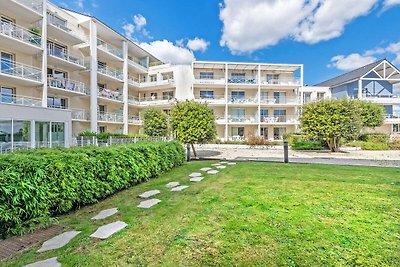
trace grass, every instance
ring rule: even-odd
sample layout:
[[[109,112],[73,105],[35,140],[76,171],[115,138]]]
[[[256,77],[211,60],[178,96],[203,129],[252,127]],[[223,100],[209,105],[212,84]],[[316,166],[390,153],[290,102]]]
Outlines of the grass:
[[[82,232],[70,244],[56,251],[39,254],[35,252],[38,247],[0,264],[0,266],[19,266],[55,256],[65,266],[349,266],[398,266],[400,258],[400,169],[390,168],[352,167],[320,165],[265,163],[239,163],[224,170],[215,176],[205,175],[206,179],[200,183],[191,184],[189,188],[181,192],[168,192],[164,185],[172,180],[187,184],[187,174],[213,163],[204,161],[186,164],[158,178],[119,193],[95,205],[89,206],[59,218],[60,223]],[[89,236],[98,226],[121,219],[130,225],[104,242],[92,240]],[[149,210],[135,208],[140,201],[136,196],[144,191],[157,188],[163,191],[158,197],[163,201]],[[119,213],[101,222],[93,222],[89,219],[103,208],[119,207]]]

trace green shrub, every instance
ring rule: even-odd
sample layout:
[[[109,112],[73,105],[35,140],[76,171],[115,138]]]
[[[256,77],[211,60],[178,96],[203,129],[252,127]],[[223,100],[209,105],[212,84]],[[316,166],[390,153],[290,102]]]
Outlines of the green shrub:
[[[46,221],[52,216],[64,213],[88,204],[94,203],[118,191],[156,176],[184,162],[185,156],[184,150],[178,142],[144,142],[133,145],[119,145],[108,147],[92,147],[30,150],[22,153],[12,153],[0,156],[0,235],[4,237],[9,234],[18,234],[23,233],[24,229],[39,221]]]
[[[364,150],[389,150],[389,145],[386,143],[376,142],[364,142],[361,147]]]
[[[283,139],[288,141],[288,144],[291,146],[293,146],[294,143],[297,142],[304,140],[308,140],[308,137],[297,133],[287,133],[283,135]]]
[[[291,145],[292,149],[297,150],[322,150],[326,148],[323,146],[321,141],[303,140],[299,140],[301,141],[294,142],[292,146]]]
[[[350,141],[352,142],[348,142],[344,145],[346,146],[351,147],[361,147],[363,145],[364,141]]]
[[[386,143],[389,141],[389,137],[387,134],[381,133],[368,133],[366,134],[362,134],[359,138],[360,141],[370,142],[377,143]]]
[[[84,131],[86,132],[79,133],[78,136],[79,137],[96,137],[100,140],[105,140],[109,138],[109,137],[118,138],[146,138],[150,136],[143,134],[131,134],[127,135],[123,134],[113,133],[106,132],[102,133],[96,133],[88,131]]]
[[[269,146],[271,145],[269,141],[262,136],[256,136],[250,135],[252,136],[248,136],[246,142],[245,140],[245,144],[249,145],[250,147],[261,146]]]
[[[388,144],[390,148],[390,149],[395,150],[400,150],[400,139],[395,139],[397,140],[393,140]]]

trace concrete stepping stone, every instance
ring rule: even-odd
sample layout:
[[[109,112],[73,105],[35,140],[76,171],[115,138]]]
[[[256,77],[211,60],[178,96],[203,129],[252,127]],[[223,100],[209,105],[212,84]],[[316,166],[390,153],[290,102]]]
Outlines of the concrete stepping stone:
[[[213,175],[218,173],[220,171],[215,170],[211,170],[206,173],[210,174],[214,174]]]
[[[69,243],[72,239],[80,233],[80,231],[69,231],[56,236],[46,241],[42,244],[42,247],[36,252],[42,252],[57,249],[62,247]]]
[[[206,171],[212,170],[212,168],[206,167],[199,169],[202,171],[208,172]]]
[[[162,201],[158,199],[151,199],[149,200],[148,200],[140,202],[140,204],[136,207],[141,208],[150,208],[155,205],[156,205]],[[174,188],[176,188],[175,186]]]
[[[227,167],[225,166],[218,166],[215,168],[220,169],[225,169]]]
[[[234,162],[230,162],[226,164],[230,165],[236,165],[236,163]]]
[[[145,199],[151,197],[160,193],[160,190],[152,190],[145,192],[138,196],[141,198]]]
[[[214,163],[216,164],[212,164],[212,166],[220,166],[222,164],[218,163]]]
[[[227,164],[229,162],[225,161],[221,161],[220,164]]]
[[[110,236],[126,227],[127,225],[126,223],[121,221],[116,221],[118,222],[111,223],[100,227],[92,234],[89,236],[92,237],[102,239],[106,239],[110,237]]]
[[[198,177],[202,176],[202,174],[197,172],[194,172],[189,175],[191,177]]]
[[[104,219],[113,215],[117,213],[118,211],[118,209],[116,208],[111,208],[109,209],[103,210],[101,211],[95,216],[90,219],[95,220],[99,220]]]
[[[61,267],[61,263],[59,261],[58,263],[57,257],[53,257],[45,260],[40,261],[30,264],[23,266],[26,267]]]
[[[203,177],[192,177],[194,178],[190,178],[189,181],[194,182],[200,182],[205,178]]]
[[[167,184],[166,187],[168,188],[172,188],[180,185],[180,183],[178,182],[171,182]]]
[[[175,187],[170,190],[173,192],[182,191],[183,190],[189,187],[190,186],[177,186],[179,187]]]

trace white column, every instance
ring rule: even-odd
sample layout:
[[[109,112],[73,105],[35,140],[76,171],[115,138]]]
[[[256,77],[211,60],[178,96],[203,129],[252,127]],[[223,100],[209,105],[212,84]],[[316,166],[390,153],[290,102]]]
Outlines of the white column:
[[[42,107],[47,107],[47,98],[48,94],[47,89],[47,0],[43,0],[43,9],[42,16],[43,14],[42,25],[41,33],[42,43],[42,80],[43,84],[42,89]]]
[[[361,78],[358,82],[358,99],[362,99],[362,81]]]
[[[128,43],[125,39],[125,41],[123,41],[123,60],[124,58],[123,67],[123,124],[124,122],[123,129],[123,134],[128,134],[128,83]]]
[[[258,130],[257,135],[260,136],[261,136],[261,118],[260,114],[261,110],[261,98],[260,100],[261,94],[261,66],[259,63],[258,68],[258,78],[257,76],[258,84],[258,115],[257,113],[258,121]]]
[[[225,64],[225,93],[224,91],[225,97],[225,131],[224,136],[226,142],[228,139],[228,104],[228,64]]]
[[[95,22],[92,18],[90,21],[90,34],[89,38],[90,46],[90,126],[91,132],[97,132],[97,117],[98,103],[97,74],[97,67],[98,69],[97,62],[97,27]]]

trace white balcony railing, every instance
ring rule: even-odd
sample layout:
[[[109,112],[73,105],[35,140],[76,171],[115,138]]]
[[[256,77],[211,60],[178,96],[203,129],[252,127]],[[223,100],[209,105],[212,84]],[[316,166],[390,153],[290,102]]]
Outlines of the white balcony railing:
[[[16,40],[18,40],[28,44],[36,46],[40,48],[41,46],[41,36],[40,36],[33,32],[23,27],[13,23],[8,22],[0,21],[0,34],[8,36]]]
[[[73,54],[66,50],[57,48],[51,44],[49,44],[47,45],[47,49],[48,55],[49,55],[53,56],[77,65],[84,66],[84,61],[83,56],[80,56]]]
[[[0,72],[3,74],[26,79],[38,82],[42,82],[42,73],[41,69],[31,66],[16,62],[3,59],[2,58],[0,65]]]
[[[72,25],[70,25],[66,22],[64,20],[60,20],[56,15],[48,12],[47,15],[47,23],[61,30],[66,33],[82,40],[83,40],[86,38],[80,34],[79,33],[78,28]]]
[[[135,86],[139,87],[140,85],[139,79],[135,77],[130,77],[132,76],[128,77],[128,83]]]
[[[157,96],[145,97],[141,97],[139,100],[139,102],[170,102],[174,100],[174,97],[169,95],[165,96],[161,96],[155,97]]]
[[[2,94],[0,97],[0,103],[13,104],[27,106],[40,107],[42,106],[42,102],[40,98],[36,98],[32,97],[17,95],[10,95]]]
[[[128,63],[132,65],[136,66],[140,68],[144,68],[146,69],[148,68],[145,63],[144,63],[138,59],[132,58],[133,59],[128,59]]]
[[[100,97],[109,99],[117,101],[123,101],[123,96],[120,92],[116,91],[106,88],[102,88],[98,87],[98,96]]]
[[[230,96],[229,101],[229,103],[234,104],[258,104],[258,98],[256,96],[252,97],[234,97]]]
[[[60,89],[78,93],[87,94],[88,92],[84,83],[82,82],[76,81],[69,79],[56,77],[48,76],[48,86],[56,89]]]
[[[25,6],[39,14],[42,14],[43,10],[43,1],[41,0],[13,0]]]
[[[300,100],[299,98],[291,97],[273,97],[269,98],[261,98],[260,101],[261,104],[269,104],[267,105],[274,104],[278,105],[281,104],[291,104],[295,105],[296,104],[300,104]]]
[[[292,115],[278,115],[276,116],[261,116],[260,118],[260,122],[263,123],[272,123],[270,124],[279,123],[298,123],[298,116]]]
[[[109,66],[98,66],[98,72],[111,77],[121,80],[123,79],[123,75],[122,71],[108,67]]]
[[[290,78],[279,78],[273,79],[264,77],[262,78],[261,79],[261,84],[268,85],[301,85],[301,82],[299,78],[294,78],[296,77]]]
[[[258,82],[256,77],[252,76],[236,77],[232,76],[228,78],[228,83],[233,84],[257,84],[257,82]]]
[[[225,84],[225,76],[221,75],[201,75],[197,74],[199,75],[195,75],[195,83],[202,84]]]
[[[71,112],[72,120],[77,120],[86,121],[90,120],[90,112],[86,110],[78,109],[72,109]]]
[[[123,122],[123,116],[122,114],[106,112],[99,112],[98,115],[98,121],[107,122]]]
[[[143,81],[140,83],[140,87],[144,87],[159,86],[168,85],[173,83],[174,81],[173,77],[172,79],[167,79],[152,81],[147,82]]]
[[[129,118],[128,119],[128,123],[133,124],[139,125],[143,124],[143,120],[139,117],[141,116],[136,115],[138,116],[132,116]]]
[[[114,46],[103,41],[98,39],[97,42],[98,48],[102,49],[102,50],[107,52],[122,59],[123,58],[123,54],[122,49],[120,49]]]
[[[243,116],[233,115],[229,115],[228,118],[228,122],[231,123],[258,123],[258,117],[254,116]]]
[[[204,96],[196,95],[195,98],[196,101],[199,102],[209,103],[216,104],[220,103],[223,104],[227,101],[225,101],[225,96],[223,95],[212,95]]]

